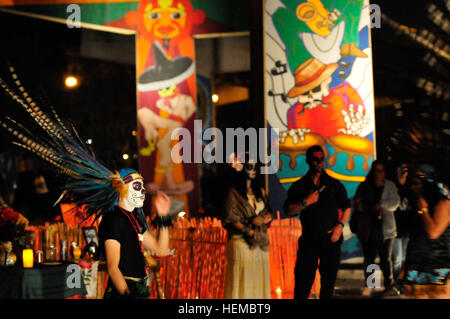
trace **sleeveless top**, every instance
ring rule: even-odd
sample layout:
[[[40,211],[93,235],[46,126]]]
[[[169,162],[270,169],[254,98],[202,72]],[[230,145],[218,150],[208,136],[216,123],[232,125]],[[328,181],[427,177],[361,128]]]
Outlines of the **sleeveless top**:
[[[413,223],[414,227],[411,231],[410,239],[407,250],[407,254],[405,263],[406,273],[406,281],[422,284],[443,284],[450,274],[450,225],[438,239],[430,239],[422,224],[421,216],[415,215]]]

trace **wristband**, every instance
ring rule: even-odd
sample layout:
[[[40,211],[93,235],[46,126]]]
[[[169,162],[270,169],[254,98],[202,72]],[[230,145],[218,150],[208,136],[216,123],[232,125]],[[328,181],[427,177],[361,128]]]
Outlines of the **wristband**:
[[[172,226],[172,222],[171,217],[166,215],[167,216],[161,216],[157,215],[155,219],[153,220],[152,224],[156,226],[161,228],[168,227]]]
[[[303,206],[302,210],[306,208],[308,206],[306,200],[303,200],[302,202],[302,206]]]
[[[342,222],[338,220],[337,223],[339,225],[343,228],[344,228],[345,224]]]

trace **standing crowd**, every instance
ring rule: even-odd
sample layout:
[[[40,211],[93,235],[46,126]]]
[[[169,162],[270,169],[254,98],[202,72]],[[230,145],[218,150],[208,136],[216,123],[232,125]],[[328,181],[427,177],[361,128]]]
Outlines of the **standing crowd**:
[[[359,185],[354,198],[351,228],[362,244],[367,287],[363,290],[363,295],[369,295],[371,291],[367,278],[369,274],[367,266],[374,263],[378,253],[380,260],[380,264],[383,275],[385,290],[383,296],[401,296],[416,298],[450,298],[450,287],[448,283],[450,267],[450,198],[448,190],[448,181],[441,177],[437,176],[432,166],[428,164],[409,165],[401,162],[395,169],[392,180],[386,178],[386,168],[382,161],[374,161],[371,169],[365,181]]]
[[[366,178],[358,187],[354,197],[350,199],[342,183],[328,175],[324,169],[324,150],[316,144],[307,150],[306,158],[309,168],[308,173],[291,185],[284,206],[285,213],[289,216],[299,218],[302,225],[302,234],[298,241],[297,261],[295,267],[295,299],[308,299],[318,268],[321,282],[320,299],[333,299],[336,280],[341,260],[341,245],[343,241],[343,229],[347,223],[360,241],[364,259],[363,264],[366,286],[362,292],[363,296],[373,296],[372,270],[378,256],[383,278],[384,289],[380,297],[434,298],[450,298],[450,198],[447,179],[437,175],[433,167],[428,164],[399,163],[392,174],[388,174],[386,165],[380,160],[374,161]],[[250,299],[270,298],[269,245],[267,230],[272,220],[272,212],[264,189],[257,183],[255,165],[246,153],[246,158],[234,161],[223,176],[230,181],[226,198],[224,223],[229,235],[227,250],[227,270],[225,298]]]

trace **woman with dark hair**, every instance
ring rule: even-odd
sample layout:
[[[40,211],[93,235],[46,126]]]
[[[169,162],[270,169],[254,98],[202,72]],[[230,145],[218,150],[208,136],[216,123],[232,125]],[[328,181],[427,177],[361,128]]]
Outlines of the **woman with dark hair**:
[[[392,179],[395,183],[401,200],[401,203],[394,213],[397,229],[397,236],[394,241],[392,258],[393,262],[394,280],[397,282],[401,274],[406,256],[407,245],[409,240],[409,227],[408,223],[409,219],[408,208],[408,189],[406,185],[408,174],[408,164],[404,161],[395,166],[396,172],[392,175]]]
[[[433,167],[426,165],[420,165],[413,171],[407,184],[412,192],[409,200],[411,204],[411,222],[410,237],[405,264],[405,274],[401,290],[404,295],[416,298],[450,299],[450,198],[447,184],[435,182]]]
[[[256,162],[249,160],[248,155],[242,170],[238,171],[227,197],[224,225],[228,232],[228,240],[226,252],[227,260],[227,265],[225,289],[225,299],[270,299],[270,292],[269,240],[267,230],[272,220],[272,214],[265,191],[259,184],[257,177],[257,167]]]
[[[385,293],[399,294],[398,288],[394,287],[392,257],[392,249],[394,240],[397,234],[394,212],[400,204],[400,198],[395,184],[391,181],[385,178],[385,165],[380,161],[377,160],[372,163],[371,169],[364,182],[359,185],[354,198],[354,208],[360,215],[356,228],[356,233],[362,245],[364,257],[364,269],[366,280],[366,285],[368,288],[368,266],[374,263],[378,252],[380,258],[380,264],[384,278]]]

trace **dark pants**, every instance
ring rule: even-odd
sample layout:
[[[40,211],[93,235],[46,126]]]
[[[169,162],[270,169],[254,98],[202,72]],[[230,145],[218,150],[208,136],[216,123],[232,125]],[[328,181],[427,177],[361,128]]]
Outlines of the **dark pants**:
[[[104,299],[147,299],[150,297],[150,293],[146,278],[136,281],[126,279],[126,282],[129,289],[130,293],[126,295],[120,295],[111,280],[108,280],[107,288],[104,294]]]
[[[342,236],[336,243],[332,243],[329,237],[319,237],[309,238],[302,236],[299,240],[298,245],[297,259],[295,269],[295,282],[294,299],[307,299],[310,293],[315,277],[317,268],[319,263],[319,270],[321,277],[320,299],[331,299],[334,294],[334,288],[340,263],[341,251],[341,245],[343,240]]]
[[[371,273],[367,273],[367,267],[375,262],[375,259],[378,253],[380,259],[380,267],[382,271],[384,279],[384,284],[385,288],[389,288],[394,283],[393,276],[392,251],[394,240],[393,238],[384,240],[380,239],[369,238],[368,242],[361,242],[363,250],[364,258],[364,270],[367,286],[367,278]]]
[[[400,275],[406,258],[407,246],[409,241],[409,237],[401,237],[399,238],[395,238],[394,240],[392,253],[393,273],[394,277],[394,281],[398,281]]]

